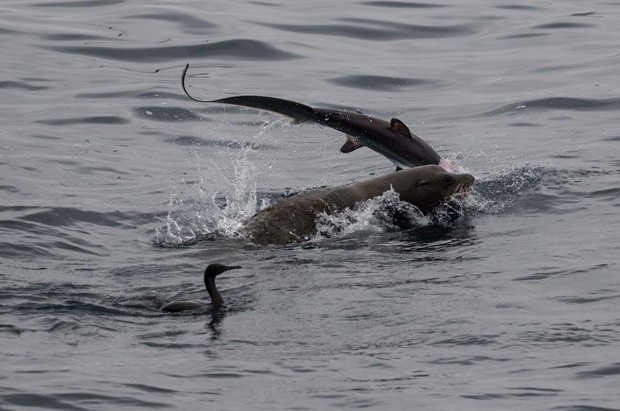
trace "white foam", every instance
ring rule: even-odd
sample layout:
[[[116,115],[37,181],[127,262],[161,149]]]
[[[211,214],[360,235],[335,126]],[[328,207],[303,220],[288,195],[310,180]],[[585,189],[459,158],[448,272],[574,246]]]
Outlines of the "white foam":
[[[216,235],[230,237],[241,237],[243,225],[257,210],[255,167],[248,157],[253,152],[252,143],[241,150],[232,161],[232,172],[223,170],[212,158],[206,170],[201,167],[197,148],[193,149],[196,172],[199,178],[193,181],[188,181],[184,178],[172,187],[166,218],[162,219],[164,226],[156,228],[154,242],[159,245],[174,246],[190,244],[201,239]],[[256,142],[274,123],[264,123],[262,129],[251,141]]]
[[[342,237],[360,231],[383,232],[396,229],[394,219],[397,213],[399,221],[406,220],[408,225],[425,225],[430,224],[430,218],[426,216],[416,207],[400,200],[398,193],[391,189],[381,195],[360,203],[353,209],[346,209],[340,212],[332,214],[322,213],[317,219],[317,232],[313,240],[320,240],[325,238]]]

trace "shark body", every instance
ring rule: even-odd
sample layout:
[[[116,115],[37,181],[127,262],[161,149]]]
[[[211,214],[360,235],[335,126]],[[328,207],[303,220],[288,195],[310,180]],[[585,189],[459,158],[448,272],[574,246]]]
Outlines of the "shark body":
[[[389,122],[381,119],[355,112],[317,108],[296,102],[272,97],[248,95],[236,96],[213,100],[200,100],[190,95],[185,86],[185,80],[189,64],[183,70],[182,85],[185,94],[192,100],[203,103],[227,104],[247,107],[276,113],[291,118],[297,122],[314,122],[345,133],[347,140],[340,150],[344,153],[348,153],[365,146],[389,159],[399,168],[410,168],[424,165],[437,164],[451,172],[451,165],[440,157],[432,147],[419,137],[410,132],[409,128],[399,119],[392,118]]]

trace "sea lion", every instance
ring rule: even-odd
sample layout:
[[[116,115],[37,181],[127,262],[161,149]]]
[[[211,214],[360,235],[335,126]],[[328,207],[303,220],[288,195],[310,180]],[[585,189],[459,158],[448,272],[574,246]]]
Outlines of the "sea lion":
[[[181,81],[183,90],[190,99],[198,102],[227,104],[243,106],[277,113],[291,118],[298,122],[314,122],[346,133],[346,141],[339,151],[348,153],[365,146],[377,152],[390,160],[400,169],[432,164],[437,164],[449,171],[453,171],[453,164],[441,158],[429,144],[411,132],[407,126],[399,119],[393,118],[388,122],[384,120],[354,112],[316,108],[311,107],[300,103],[277,98],[261,96],[238,96],[212,100],[202,100],[195,98],[188,93],[185,84],[185,80],[189,65],[188,63],[183,72]]]
[[[474,182],[474,177],[469,174],[457,174],[448,172],[436,164],[412,168],[340,187],[314,190],[282,199],[275,204],[260,211],[249,220],[245,227],[245,232],[251,240],[260,245],[275,244],[280,245],[307,240],[316,230],[316,218],[321,213],[331,214],[348,208],[352,208],[358,203],[378,196],[391,189],[399,194],[401,200],[410,203],[426,213],[437,206],[445,199],[459,192],[466,192]]]
[[[214,263],[206,267],[204,274],[204,283],[211,299],[211,304],[207,303],[190,301],[182,301],[169,303],[161,309],[165,312],[174,313],[191,310],[205,309],[209,308],[216,309],[221,307],[224,305],[224,301],[217,289],[215,283],[215,277],[226,271],[241,268],[240,266],[226,266],[222,264]]]

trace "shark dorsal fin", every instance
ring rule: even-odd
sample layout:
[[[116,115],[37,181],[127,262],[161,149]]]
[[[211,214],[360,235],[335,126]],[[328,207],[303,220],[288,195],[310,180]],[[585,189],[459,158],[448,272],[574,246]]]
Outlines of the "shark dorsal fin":
[[[355,139],[349,135],[346,135],[346,141],[340,150],[343,153],[349,153],[361,147],[363,147],[363,144],[361,144]]]
[[[411,136],[411,134],[407,126],[400,120],[396,118],[392,118],[390,123],[390,127],[389,128],[395,132],[399,133],[404,135]]]

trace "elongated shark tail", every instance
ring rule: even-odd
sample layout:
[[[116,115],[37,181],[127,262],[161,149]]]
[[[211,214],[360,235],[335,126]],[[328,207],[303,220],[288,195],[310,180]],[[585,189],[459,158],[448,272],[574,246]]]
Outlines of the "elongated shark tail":
[[[268,111],[280,114],[291,118],[298,121],[316,121],[319,116],[312,107],[299,103],[287,100],[270,97],[258,96],[237,96],[213,100],[202,100],[195,98],[188,93],[185,83],[185,79],[189,66],[187,63],[182,75],[181,84],[184,92],[192,100],[203,103],[215,103],[236,105]]]
[[[299,121],[316,121],[318,116],[312,107],[299,103],[287,100],[270,97],[258,96],[236,96],[210,101],[214,103],[230,104],[254,108],[277,113]]]

